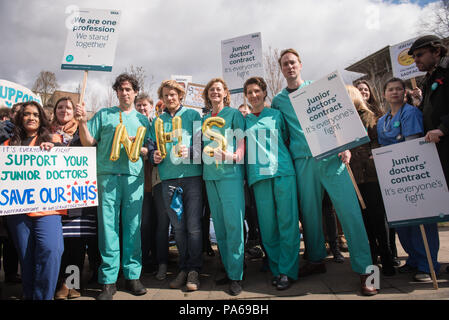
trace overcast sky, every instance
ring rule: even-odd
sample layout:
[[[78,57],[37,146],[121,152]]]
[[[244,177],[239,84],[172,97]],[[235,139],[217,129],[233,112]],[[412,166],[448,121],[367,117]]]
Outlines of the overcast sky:
[[[393,45],[420,34],[421,21],[427,17],[435,5],[434,1],[326,0],[164,0],[91,0],[87,1],[65,0],[0,0],[0,79],[12,81],[31,88],[40,70],[47,70],[55,73],[61,90],[75,91],[83,76],[82,71],[60,70],[67,34],[64,23],[68,15],[64,10],[72,4],[81,8],[118,9],[122,11],[119,40],[112,72],[89,72],[86,99],[99,94],[101,100],[106,94],[106,89],[115,77],[131,65],[143,67],[149,77],[153,74],[156,90],[161,81],[173,75],[191,75],[195,83],[206,83],[213,77],[221,76],[221,40],[261,31],[264,51],[270,47],[282,49],[292,47],[299,51],[303,64],[303,79],[317,79],[337,69],[341,70],[368,55],[388,45]],[[345,74],[345,80],[350,80],[350,76]]]

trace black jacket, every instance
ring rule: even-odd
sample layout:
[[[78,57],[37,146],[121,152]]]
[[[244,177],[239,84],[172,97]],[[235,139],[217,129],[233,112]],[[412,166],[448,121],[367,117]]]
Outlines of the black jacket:
[[[429,130],[440,129],[444,134],[437,146],[438,151],[446,180],[449,184],[449,57],[446,56],[441,59],[439,64],[432,74],[427,74],[422,83],[423,99],[419,107],[423,113],[424,129],[426,134]]]

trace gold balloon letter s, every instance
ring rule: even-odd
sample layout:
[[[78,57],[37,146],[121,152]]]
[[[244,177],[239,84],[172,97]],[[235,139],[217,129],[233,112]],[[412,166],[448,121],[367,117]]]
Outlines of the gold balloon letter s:
[[[220,149],[226,152],[227,146],[227,142],[224,136],[219,133],[212,130],[211,127],[216,126],[222,128],[226,123],[224,119],[220,117],[210,117],[203,122],[202,128],[203,134],[209,139],[218,143],[218,147],[214,148],[210,147],[209,145],[204,148],[203,152],[213,158],[215,149]]]
[[[140,149],[143,143],[146,131],[146,127],[142,126],[138,128],[134,142],[130,140],[126,129],[122,122],[121,113],[120,114],[120,124],[116,126],[114,137],[111,150],[110,159],[112,161],[117,161],[120,156],[121,143],[124,146],[129,159],[132,162],[138,162],[140,155]]]
[[[171,132],[164,132],[163,121],[159,116],[155,121],[155,132],[156,136],[157,148],[160,152],[163,160],[167,154],[166,147],[166,143],[173,142],[177,137],[177,146],[176,144],[177,149],[175,153],[178,157],[181,157],[179,148],[182,143],[182,120],[180,116],[175,116],[172,120],[172,126],[173,128]]]

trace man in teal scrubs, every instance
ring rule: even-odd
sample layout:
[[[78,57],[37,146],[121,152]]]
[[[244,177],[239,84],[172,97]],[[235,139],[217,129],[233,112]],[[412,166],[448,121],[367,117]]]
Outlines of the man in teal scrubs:
[[[102,263],[99,269],[98,282],[103,285],[102,291],[96,299],[101,300],[111,300],[116,292],[116,283],[120,266],[120,250],[119,227],[121,218],[122,237],[123,243],[122,264],[127,290],[136,295],[146,294],[146,290],[139,280],[142,266],[141,257],[142,259],[140,228],[143,196],[144,192],[144,178],[143,161],[140,157],[137,162],[130,162],[124,146],[120,146],[120,158],[116,161],[110,161],[111,149],[117,124],[123,123],[130,137],[135,137],[139,127],[143,126],[146,130],[144,141],[147,141],[149,134],[149,122],[147,117],[137,112],[134,107],[134,101],[139,89],[138,81],[133,77],[127,74],[118,76],[113,86],[119,101],[119,106],[101,109],[88,123],[84,104],[76,106],[76,114],[79,119],[79,130],[81,142],[85,146],[97,146],[97,167],[99,203],[98,218],[98,233],[99,247],[102,258]],[[139,148],[142,156],[147,156],[148,148]]]
[[[172,136],[172,142],[165,143],[166,155],[163,159],[160,150],[150,151],[150,157],[157,166],[162,183],[162,199],[156,199],[163,202],[175,231],[175,239],[179,254],[179,272],[177,276],[170,284],[171,289],[178,289],[186,285],[187,290],[192,291],[198,290],[200,285],[199,276],[202,266],[202,186],[201,143],[201,117],[198,112],[181,105],[181,101],[185,93],[183,87],[173,80],[167,80],[162,82],[158,91],[159,99],[163,100],[165,109],[158,119],[154,120],[151,126],[151,139],[156,142],[155,123],[162,120],[164,133]],[[182,130],[176,131],[173,127],[173,120],[176,116],[181,118]],[[193,145],[196,137],[196,147]]]
[[[373,295],[378,293],[374,287],[366,285],[367,267],[371,265],[371,255],[367,236],[356,194],[345,165],[350,160],[350,152],[348,151],[318,161],[313,158],[297,116],[289,98],[289,94],[310,84],[312,82],[302,80],[301,75],[302,64],[298,53],[293,48],[282,51],[279,61],[282,72],[287,81],[287,87],[274,97],[272,107],[281,111],[286,121],[289,133],[290,141],[289,149],[295,166],[305,240],[309,262],[299,270],[299,277],[305,276],[316,273],[325,273],[326,269],[323,260],[327,255],[322,226],[322,202],[324,189],[328,192],[348,242],[348,246],[350,253],[350,260],[353,270],[361,275],[361,290],[363,295]]]

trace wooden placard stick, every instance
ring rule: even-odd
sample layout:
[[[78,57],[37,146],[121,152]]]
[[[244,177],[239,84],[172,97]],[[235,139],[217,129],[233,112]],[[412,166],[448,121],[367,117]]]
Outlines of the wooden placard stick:
[[[85,91],[87,83],[88,70],[84,70],[84,73],[82,86],[80,94],[79,102],[77,102],[81,105],[83,103],[85,94]],[[80,117],[76,117],[76,120],[80,121],[81,119]]]
[[[88,70],[84,70],[84,74],[83,78],[82,89],[81,89],[79,102],[80,104],[82,103],[84,99],[85,91],[87,83]]]
[[[423,225],[421,223],[420,228],[421,232],[425,248],[428,262],[430,270],[431,276],[433,282],[433,286],[435,290],[438,290],[438,285],[434,268],[427,239],[425,230]]]
[[[417,83],[415,78],[414,77],[410,79],[412,85],[412,89],[416,89],[417,87]]]
[[[352,182],[358,198],[361,205],[362,209],[366,209],[366,205],[365,204],[362,196],[358,187],[351,169],[349,164],[345,164]]]

